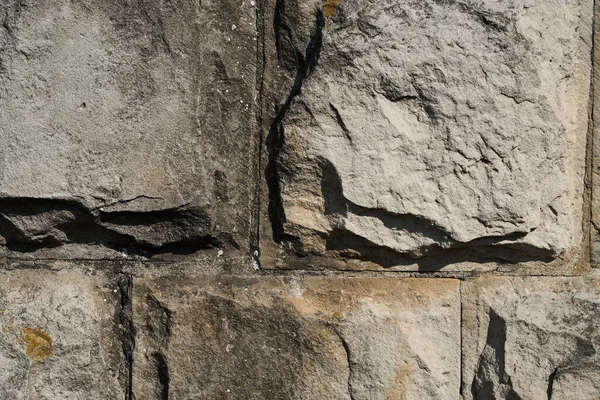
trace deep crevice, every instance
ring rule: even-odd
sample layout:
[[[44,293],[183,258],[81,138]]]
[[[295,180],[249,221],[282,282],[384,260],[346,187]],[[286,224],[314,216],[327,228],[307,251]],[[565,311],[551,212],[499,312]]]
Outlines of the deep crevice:
[[[119,298],[120,296],[118,317],[121,336],[122,349],[127,373],[127,379],[125,395],[125,400],[133,400],[133,353],[135,346],[135,331],[133,323],[132,298],[133,282],[131,274],[123,274],[118,278]]]
[[[162,353],[154,353],[153,356],[156,362],[157,373],[159,381],[160,387],[160,400],[169,400],[169,390],[170,378],[168,366],[166,359]]]
[[[280,178],[278,167],[278,161],[279,155],[285,143],[284,120],[295,98],[300,94],[304,82],[317,66],[322,46],[323,36],[323,29],[325,25],[325,17],[320,9],[316,17],[315,30],[307,46],[304,58],[299,61],[294,82],[285,102],[278,111],[269,131],[266,142],[268,153],[268,162],[266,168],[265,175],[269,192],[269,203],[268,210],[273,232],[273,237],[276,242],[281,242],[285,237],[284,229],[285,217],[281,195]],[[279,40],[283,8],[281,0],[277,3],[280,7],[276,9],[274,20],[275,33],[277,44]]]
[[[205,209],[188,205],[175,208],[141,212],[131,211],[104,211],[100,209],[89,209],[74,199],[2,198],[0,202],[0,234],[4,239],[6,248],[18,252],[31,252],[46,248],[58,247],[67,244],[99,245],[119,252],[124,250],[128,254],[150,257],[154,255],[167,253],[180,254],[190,254],[199,250],[213,248],[226,242],[236,246],[235,242],[225,234],[215,238],[211,233],[211,223]]]
[[[548,381],[547,396],[547,400],[551,400],[552,398],[553,392],[553,388],[554,380],[558,372],[558,368],[555,368],[551,374],[549,376]]]

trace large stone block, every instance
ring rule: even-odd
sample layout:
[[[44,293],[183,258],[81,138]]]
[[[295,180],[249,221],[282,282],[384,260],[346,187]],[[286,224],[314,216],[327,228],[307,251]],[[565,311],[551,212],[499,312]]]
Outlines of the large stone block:
[[[124,399],[128,380],[127,366],[123,357],[123,348],[117,323],[120,290],[115,280],[110,280],[99,274],[89,275],[67,271],[55,272],[36,270],[19,270],[0,272],[0,398],[17,400],[42,399],[46,400],[65,399]]]
[[[0,233],[9,249],[25,251],[74,243],[99,245],[107,250],[128,248],[127,253],[149,254],[184,248],[192,250],[223,243],[248,248],[251,206],[255,189],[252,183],[255,142],[252,136],[256,56],[255,6],[249,2],[227,1],[127,1],[115,0],[49,1],[9,0],[0,5],[0,177]]]
[[[596,400],[600,391],[600,360],[597,355],[600,344],[600,281],[596,279],[574,278],[534,278],[490,277],[467,280],[462,287],[462,321],[463,382],[462,393],[464,399],[563,399]]]
[[[453,399],[459,396],[460,342],[458,281],[447,279],[332,278],[320,277],[294,278],[246,278],[222,276],[190,278],[167,277],[136,279],[133,288],[133,311],[136,335],[134,362],[133,390],[135,398],[152,399],[178,398],[189,399]]]
[[[269,132],[267,178],[270,194],[269,216],[280,252],[265,264],[285,265],[284,255],[326,256],[375,262],[383,266],[415,265],[415,259],[440,258],[439,267],[448,262],[495,260],[515,262],[576,259],[583,238],[581,225],[590,69],[592,2],[587,0],[545,1],[364,0],[320,1],[281,0],[274,7],[270,79],[289,91],[268,99],[267,109],[275,102],[277,111]]]

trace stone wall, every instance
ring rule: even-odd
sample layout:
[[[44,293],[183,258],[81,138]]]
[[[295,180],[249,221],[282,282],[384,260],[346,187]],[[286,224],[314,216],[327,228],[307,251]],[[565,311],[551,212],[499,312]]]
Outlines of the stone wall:
[[[0,3],[0,399],[350,399],[600,399],[600,198],[599,83],[595,17],[600,11],[594,0],[5,0]]]

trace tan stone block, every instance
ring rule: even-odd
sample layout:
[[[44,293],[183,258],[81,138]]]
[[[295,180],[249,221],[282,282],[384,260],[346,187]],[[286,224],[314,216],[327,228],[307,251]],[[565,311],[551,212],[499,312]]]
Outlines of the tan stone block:
[[[116,280],[111,280],[99,273],[89,274],[73,271],[16,270],[0,272],[0,399],[97,399],[120,399],[125,397],[125,389],[128,379],[117,324],[118,286]]]
[[[574,263],[581,257],[585,162],[590,73],[592,1],[566,0],[555,4],[541,1],[445,1],[431,0],[398,2],[394,0],[327,1],[273,0],[275,17],[268,70],[276,88],[283,88],[279,98],[268,98],[267,111],[278,105],[269,134],[267,177],[270,193],[269,214],[276,250],[265,245],[265,267],[294,268],[326,264],[322,259],[360,260],[345,268],[370,269],[377,266],[406,270],[473,270],[471,263]],[[299,263],[290,255],[305,256]]]
[[[461,288],[462,302],[462,368],[463,382],[462,393],[464,399],[569,399],[588,400],[597,399],[600,392],[600,361],[597,356],[600,334],[600,280],[588,278],[542,278],[486,277],[466,280]]]
[[[205,399],[229,398],[236,399],[449,399],[458,397],[459,375],[459,314],[458,281],[446,279],[337,278],[333,277],[279,278],[244,278],[223,276],[190,278],[149,278],[136,280],[133,289],[136,342],[134,361],[134,394],[139,398],[168,398]]]
[[[121,253],[145,255],[172,250],[189,252],[221,243],[248,250],[255,186],[252,182],[257,138],[253,135],[256,59],[256,5],[234,1],[202,2],[195,0],[169,1],[61,1],[26,2],[11,0],[0,3],[3,24],[0,28],[0,200],[0,233],[9,249],[40,250],[67,258],[92,258],[121,257]],[[59,245],[74,247],[68,251]]]

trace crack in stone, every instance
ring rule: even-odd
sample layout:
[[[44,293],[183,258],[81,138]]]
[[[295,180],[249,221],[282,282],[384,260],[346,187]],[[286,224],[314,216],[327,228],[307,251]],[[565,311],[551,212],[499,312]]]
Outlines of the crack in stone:
[[[153,356],[156,362],[157,373],[160,386],[161,400],[169,400],[169,390],[170,378],[168,365],[165,357],[162,353],[158,352],[153,354]]]
[[[349,346],[347,342],[343,336],[338,330],[334,330],[340,341],[345,352],[348,369],[348,377],[347,386],[348,394],[351,400],[355,400],[353,391],[351,378],[352,372],[351,351]]]
[[[121,333],[122,349],[125,360],[128,377],[125,398],[125,400],[134,400],[133,393],[133,352],[135,348],[135,329],[133,323],[132,298],[133,282],[131,274],[122,274],[118,280],[119,297],[118,316],[119,326]]]
[[[558,368],[555,368],[551,374],[549,376],[548,381],[547,396],[547,400],[551,400],[552,398],[553,392],[553,388],[554,380],[558,372]]]
[[[293,85],[288,94],[286,101],[278,112],[270,128],[266,143],[268,151],[268,161],[266,169],[266,178],[269,191],[269,216],[272,225],[274,241],[278,242],[285,238],[284,230],[285,216],[281,195],[278,166],[277,166],[279,154],[285,142],[284,127],[284,120],[295,98],[300,94],[304,82],[317,66],[322,46],[325,23],[324,13],[320,9],[317,13],[314,32],[306,48],[305,55],[298,63],[297,70]],[[281,26],[281,15],[283,8],[280,4],[280,8],[276,8],[274,27],[276,31],[275,36],[279,37],[278,31]]]

